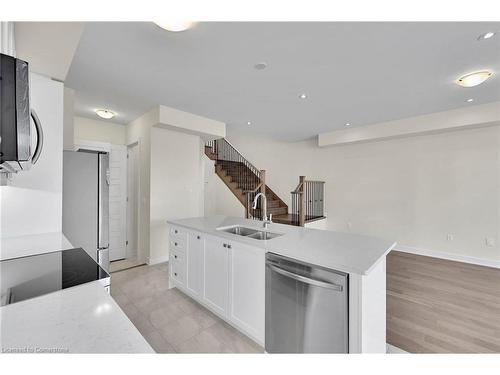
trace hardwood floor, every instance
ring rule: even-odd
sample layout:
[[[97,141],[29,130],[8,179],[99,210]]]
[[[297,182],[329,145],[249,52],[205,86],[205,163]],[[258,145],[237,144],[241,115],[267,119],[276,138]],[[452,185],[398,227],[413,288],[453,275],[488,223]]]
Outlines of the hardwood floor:
[[[387,257],[387,343],[412,353],[500,353],[500,270],[486,267],[393,251]]]

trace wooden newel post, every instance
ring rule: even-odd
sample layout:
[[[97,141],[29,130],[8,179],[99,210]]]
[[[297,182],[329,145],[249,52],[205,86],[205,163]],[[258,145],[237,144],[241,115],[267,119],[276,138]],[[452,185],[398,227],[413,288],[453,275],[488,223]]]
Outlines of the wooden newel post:
[[[261,182],[260,193],[263,193],[261,194],[265,195],[266,189],[266,172],[265,170],[261,170],[260,173],[260,178]],[[261,215],[261,219],[265,219],[263,215],[267,215],[267,212],[263,212],[263,208],[264,206],[262,202],[264,201],[261,198],[261,207],[260,211]]]
[[[305,176],[299,176],[300,193],[299,210],[299,225],[303,227],[305,224]]]

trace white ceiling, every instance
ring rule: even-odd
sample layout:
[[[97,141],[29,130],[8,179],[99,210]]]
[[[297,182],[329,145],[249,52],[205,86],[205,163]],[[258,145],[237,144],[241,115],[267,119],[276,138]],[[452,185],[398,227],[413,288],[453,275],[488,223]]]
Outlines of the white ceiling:
[[[313,137],[319,133],[343,128],[347,121],[354,127],[467,106],[466,99],[474,97],[474,105],[500,100],[500,34],[486,41],[476,41],[478,35],[490,31],[500,31],[500,23],[302,23],[298,22],[276,23],[251,22],[245,23],[198,23],[193,29],[179,33],[166,32],[151,23],[105,23],[87,23],[66,80],[66,85],[77,90],[75,111],[79,116],[94,117],[93,109],[104,107],[118,112],[116,122],[127,123],[160,104],[225,122],[231,127],[270,135],[275,138],[290,141]],[[488,68],[496,73],[492,79],[475,88],[461,88],[453,83],[463,73]],[[254,64],[264,61],[269,65],[265,70],[254,70]],[[301,93],[309,95],[305,100],[298,98]]]
[[[80,22],[15,22],[15,41],[17,57],[29,62],[29,66],[31,71],[45,75],[58,80],[64,81],[66,77],[76,49],[83,31],[84,23]]]

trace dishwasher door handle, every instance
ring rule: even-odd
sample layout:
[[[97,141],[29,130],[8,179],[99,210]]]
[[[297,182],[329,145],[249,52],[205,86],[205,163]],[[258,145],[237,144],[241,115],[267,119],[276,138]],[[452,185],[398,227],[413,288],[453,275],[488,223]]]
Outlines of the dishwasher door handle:
[[[343,291],[343,286],[338,284],[332,283],[310,278],[300,275],[294,273],[273,265],[267,264],[267,266],[276,272],[284,276],[301,282],[320,287],[334,290],[339,292]]]

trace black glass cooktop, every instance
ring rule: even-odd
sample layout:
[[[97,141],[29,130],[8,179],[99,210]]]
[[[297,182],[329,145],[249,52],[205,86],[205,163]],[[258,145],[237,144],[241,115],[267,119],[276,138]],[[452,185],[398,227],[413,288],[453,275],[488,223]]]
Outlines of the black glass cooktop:
[[[97,280],[109,278],[108,273],[103,269],[81,248],[72,249],[0,261],[0,288],[1,306],[17,302],[89,282]]]

